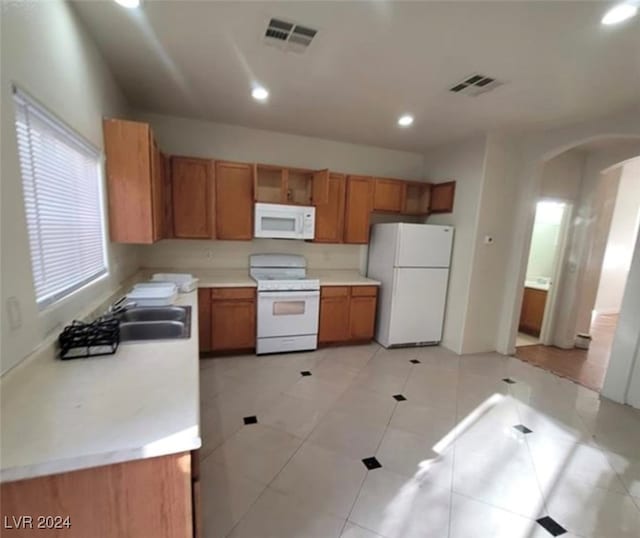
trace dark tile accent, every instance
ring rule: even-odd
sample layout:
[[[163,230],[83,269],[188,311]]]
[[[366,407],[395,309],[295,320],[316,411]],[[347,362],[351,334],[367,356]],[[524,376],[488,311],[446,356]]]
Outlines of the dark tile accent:
[[[362,460],[362,461],[367,468],[369,470],[373,470],[379,468],[383,467],[382,466],[378,460],[374,457],[370,457]]]
[[[303,376],[310,376],[313,374],[309,371],[302,371],[299,373]]]
[[[412,360],[409,361],[414,364],[418,364],[422,362],[416,359],[412,359]]]
[[[256,424],[258,421],[257,416],[246,416],[248,417],[244,417],[244,424],[247,425]]]
[[[519,424],[512,427],[524,434],[527,434],[532,433],[532,430],[521,424]]]
[[[397,394],[392,397],[398,401],[405,401],[408,399],[401,394]]]
[[[503,378],[502,381],[509,384],[514,384],[517,382],[510,378]]]
[[[536,520],[538,524],[542,526],[546,530],[554,537],[563,535],[568,532],[552,518],[548,516],[546,516]]]

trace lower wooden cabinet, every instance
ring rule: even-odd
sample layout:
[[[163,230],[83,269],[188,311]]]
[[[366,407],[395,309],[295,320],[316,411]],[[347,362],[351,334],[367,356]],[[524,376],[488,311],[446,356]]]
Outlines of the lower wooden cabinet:
[[[200,352],[209,352],[243,350],[249,350],[255,348],[256,342],[256,288],[247,288],[200,288],[198,296]]]
[[[332,343],[364,341],[370,340],[374,337],[377,297],[377,286],[323,286],[321,290],[319,336],[319,343]]]
[[[539,336],[542,326],[547,296],[547,291],[534,288],[525,287],[519,323],[519,331],[535,336]]]
[[[200,509],[198,502],[199,479],[197,473],[197,452],[188,452],[97,467],[0,484],[2,503],[0,511],[3,525],[2,536],[21,538],[37,536],[76,538],[150,537],[159,538],[193,538],[199,525]],[[33,516],[33,528],[21,528],[6,528],[6,522],[17,524],[19,516]],[[43,529],[37,529],[39,515],[52,517],[44,522],[47,527]],[[60,528],[47,528],[55,523]]]

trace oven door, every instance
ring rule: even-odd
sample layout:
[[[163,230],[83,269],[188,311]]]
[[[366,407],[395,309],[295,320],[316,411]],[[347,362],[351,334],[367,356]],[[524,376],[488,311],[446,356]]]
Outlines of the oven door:
[[[258,295],[257,338],[265,338],[283,336],[316,335],[318,331],[319,305],[319,291],[261,291]]]

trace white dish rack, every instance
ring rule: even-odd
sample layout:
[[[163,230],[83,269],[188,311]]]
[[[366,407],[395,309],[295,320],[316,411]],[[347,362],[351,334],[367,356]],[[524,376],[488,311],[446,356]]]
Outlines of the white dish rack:
[[[173,283],[177,286],[179,293],[188,293],[196,289],[198,281],[198,279],[193,277],[193,275],[184,273],[156,273],[152,275],[152,281],[157,282],[168,282]]]

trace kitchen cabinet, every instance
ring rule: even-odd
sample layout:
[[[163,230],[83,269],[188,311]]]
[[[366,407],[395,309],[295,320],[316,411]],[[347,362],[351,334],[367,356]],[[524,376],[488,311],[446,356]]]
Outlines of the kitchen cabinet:
[[[197,451],[169,455],[91,468],[0,484],[0,493],[2,500],[1,513],[4,524],[2,536],[29,537],[40,535],[74,538],[128,536],[147,536],[157,538],[190,538],[194,536],[194,522],[199,521],[198,495],[193,492],[199,489],[199,480],[193,477],[192,469],[196,466]],[[61,528],[36,531],[38,515],[51,516],[50,524],[59,515]],[[34,528],[6,529],[6,523],[25,515],[32,515]],[[70,527],[63,526],[67,517]]]
[[[112,242],[146,244],[152,243],[162,238],[165,228],[165,188],[161,154],[149,125],[145,123],[105,118],[103,124],[105,150],[110,238]]]
[[[264,203],[275,203],[308,206],[328,203],[329,179],[329,170],[317,170],[319,171],[262,164],[256,164],[254,168],[254,201]]]
[[[524,292],[519,323],[519,331],[538,337],[540,335],[544,314],[547,296],[547,290],[525,287]]]
[[[356,244],[367,244],[369,240],[369,230],[370,216],[373,209],[374,183],[372,179],[368,177],[358,176],[348,176],[347,181],[345,209],[345,219],[344,242]]]
[[[374,193],[373,210],[377,211],[394,212],[398,213],[402,211],[404,206],[404,201],[406,193],[406,183],[403,181],[384,179],[375,179],[374,188]]]
[[[315,234],[314,241],[326,243],[339,243],[343,242],[344,226],[346,182],[345,176],[341,174],[330,173],[328,181],[328,198],[326,203],[316,206],[316,211]]]
[[[453,211],[456,181],[450,181],[442,183],[432,184],[430,196],[430,213],[449,213]]]
[[[355,341],[371,340],[374,335],[376,313],[377,293],[377,286],[360,286],[351,288],[350,311],[349,324],[350,338]]]
[[[321,288],[319,328],[319,334],[318,339],[320,343],[335,343],[349,340],[350,335],[349,328],[349,324],[350,288],[346,286],[330,286]]]
[[[360,342],[370,340],[374,337],[377,296],[377,286],[322,286],[321,291],[319,332],[318,341],[322,344],[346,342]]]
[[[173,236],[177,238],[196,239],[215,238],[214,201],[214,184],[213,161],[206,159],[202,159],[186,157],[171,157]]]
[[[256,342],[256,288],[211,288],[210,293],[211,312],[210,317],[210,351],[250,350],[255,348]]]
[[[227,240],[251,240],[253,236],[254,166],[244,163],[239,163],[220,161],[215,162],[215,203],[216,225],[216,238]]]
[[[427,215],[430,210],[431,184],[423,182],[412,182],[406,181],[405,196],[403,203],[402,213],[406,215]]]
[[[201,353],[211,351],[211,294],[209,288],[198,288],[198,310],[199,332],[199,350]]]

